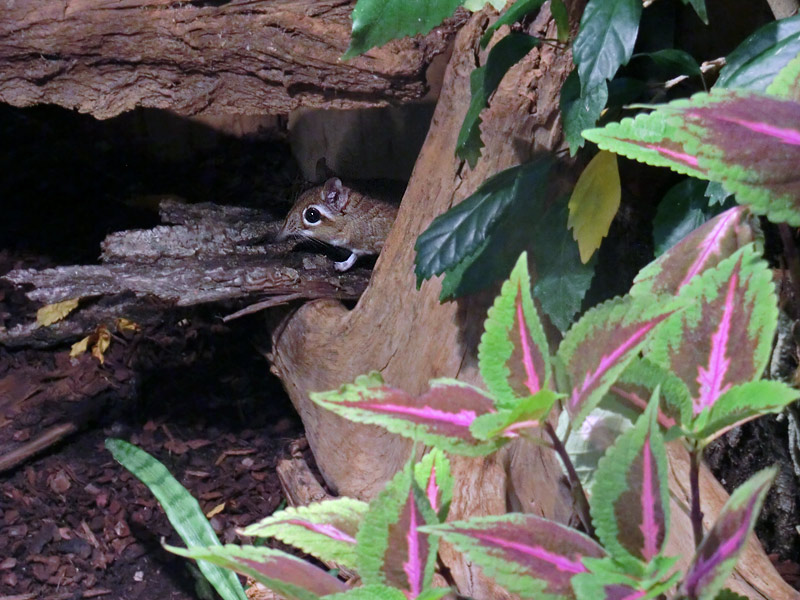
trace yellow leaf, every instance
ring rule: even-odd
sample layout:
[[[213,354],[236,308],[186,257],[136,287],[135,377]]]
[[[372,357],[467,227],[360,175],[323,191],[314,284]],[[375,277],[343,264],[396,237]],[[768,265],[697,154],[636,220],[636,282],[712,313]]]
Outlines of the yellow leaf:
[[[72,359],[86,352],[88,348],[88,346],[91,336],[88,336],[75,343],[71,347],[70,354],[69,354]]]
[[[225,503],[222,503],[217,505],[213,508],[207,513],[206,512],[206,517],[209,519],[216,515],[220,513],[224,510],[226,505]]]
[[[116,321],[116,325],[117,331],[129,331],[138,332],[142,329],[137,323],[125,318],[118,318]]]
[[[608,233],[611,224],[620,204],[621,188],[616,154],[606,151],[600,151],[590,162],[578,179],[568,204],[569,211],[568,228],[573,229],[573,237],[578,243],[581,260],[585,265],[599,246],[602,240]]]
[[[104,364],[104,354],[110,344],[111,338],[111,334],[105,326],[99,326],[95,332],[96,340],[92,349],[92,355],[102,364]]]
[[[37,323],[41,326],[48,326],[61,320],[74,310],[78,305],[79,299],[75,298],[44,306],[37,310]]]

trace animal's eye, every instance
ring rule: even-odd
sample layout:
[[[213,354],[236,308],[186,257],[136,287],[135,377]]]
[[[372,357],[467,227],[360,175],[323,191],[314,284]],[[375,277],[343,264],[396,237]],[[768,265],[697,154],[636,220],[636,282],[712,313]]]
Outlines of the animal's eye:
[[[314,207],[310,207],[304,210],[303,216],[304,220],[307,224],[314,224],[318,223],[321,219],[320,213],[318,209]]]

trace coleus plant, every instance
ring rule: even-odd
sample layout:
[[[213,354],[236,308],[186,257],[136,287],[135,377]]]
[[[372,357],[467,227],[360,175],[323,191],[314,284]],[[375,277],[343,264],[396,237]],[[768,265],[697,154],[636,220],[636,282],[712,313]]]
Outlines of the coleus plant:
[[[734,493],[709,532],[703,533],[697,480],[700,452],[705,444],[728,428],[763,413],[777,411],[800,395],[796,390],[780,382],[758,381],[767,359],[777,320],[777,301],[769,269],[758,252],[759,232],[747,208],[735,207],[706,223],[641,272],[630,294],[589,310],[566,334],[554,356],[550,354],[530,289],[526,257],[523,253],[490,310],[479,349],[479,366],[487,391],[456,380],[434,379],[429,390],[418,397],[385,385],[375,373],[335,391],[311,395],[315,402],[354,421],[381,425],[388,430],[456,454],[488,454],[509,441],[541,426],[567,467],[585,534],[531,515],[507,515],[425,527],[421,530],[444,537],[511,591],[532,598],[715,598],[733,569],[776,471],[772,468],[758,473]],[[578,430],[600,402],[637,411],[636,425],[620,437],[599,464],[591,501],[587,500],[562,443],[546,419],[558,399],[570,417],[570,430]],[[685,573],[673,572],[676,559],[662,555],[670,525],[665,438],[684,437],[692,455],[692,516],[698,550]]]

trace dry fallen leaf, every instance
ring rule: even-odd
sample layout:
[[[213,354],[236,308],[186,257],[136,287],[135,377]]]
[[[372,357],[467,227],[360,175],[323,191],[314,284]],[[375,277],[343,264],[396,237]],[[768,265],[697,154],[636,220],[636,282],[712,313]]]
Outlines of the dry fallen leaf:
[[[48,326],[61,320],[74,310],[78,306],[79,300],[77,297],[41,307],[37,312],[37,323],[41,326]]]

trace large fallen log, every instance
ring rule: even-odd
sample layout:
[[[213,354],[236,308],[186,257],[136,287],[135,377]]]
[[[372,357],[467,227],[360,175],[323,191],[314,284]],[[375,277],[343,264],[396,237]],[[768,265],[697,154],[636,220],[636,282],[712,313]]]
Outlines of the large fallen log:
[[[487,16],[477,13],[459,33],[430,130],[405,195],[395,226],[385,245],[368,288],[352,312],[333,300],[311,302],[296,311],[274,337],[273,369],[282,380],[306,427],[307,437],[326,482],[340,494],[370,499],[408,458],[411,444],[378,428],[351,423],[316,406],[308,399],[311,392],[333,389],[363,373],[378,369],[388,384],[419,394],[433,377],[452,377],[479,384],[476,350],[489,297],[479,295],[443,304],[439,303],[440,282],[428,281],[417,291],[413,270],[414,240],[437,215],[471,194],[487,176],[530,159],[538,151],[555,151],[562,146],[558,101],[560,88],[571,67],[570,53],[547,45],[532,52],[505,77],[488,110],[482,114],[483,156],[473,171],[454,156],[457,135],[470,101],[470,72],[485,59],[478,42],[488,23]],[[455,458],[452,466],[457,483],[449,518],[458,519],[484,514],[504,514],[510,507],[567,522],[571,504],[553,453],[527,443],[517,443],[486,459]],[[749,598],[787,600],[798,596],[777,574],[754,538],[730,585]],[[678,496],[672,507],[671,552],[688,561],[693,552],[690,522],[685,512],[688,472],[685,452],[676,449],[670,489]],[[441,553],[462,594],[481,600],[512,598],[482,575],[477,568],[443,544]],[[709,521],[718,513],[727,495],[706,469],[701,483],[706,494],[703,508]],[[553,39],[557,33],[544,10],[528,30],[535,36]],[[585,3],[579,0],[570,4],[573,21],[577,20]]]
[[[0,101],[20,107],[49,102],[105,119],[138,106],[168,109],[182,115],[213,114],[285,114],[298,107],[360,108],[419,99],[427,93],[426,69],[435,56],[445,52],[463,15],[450,20],[423,38],[398,41],[347,62],[339,59],[349,44],[351,2],[344,0],[237,0],[230,2],[175,2],[171,0],[26,0],[22,2],[5,2],[0,13]]]

